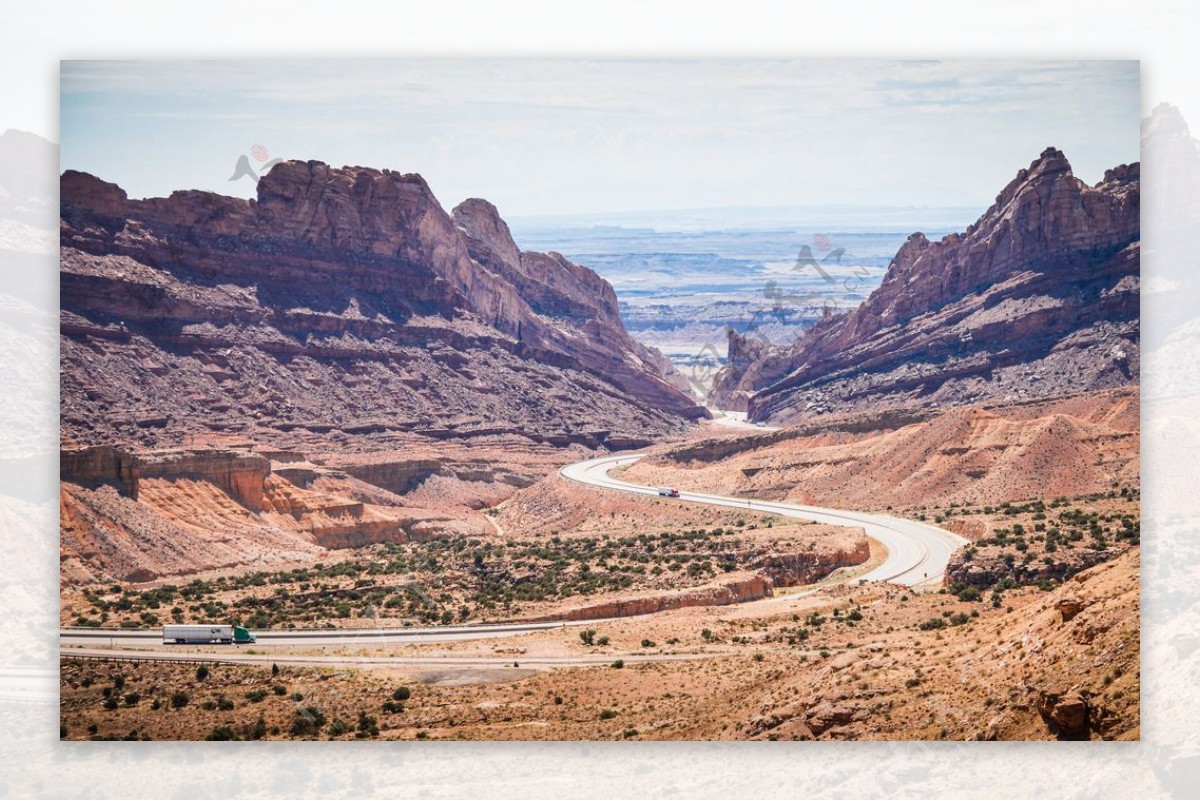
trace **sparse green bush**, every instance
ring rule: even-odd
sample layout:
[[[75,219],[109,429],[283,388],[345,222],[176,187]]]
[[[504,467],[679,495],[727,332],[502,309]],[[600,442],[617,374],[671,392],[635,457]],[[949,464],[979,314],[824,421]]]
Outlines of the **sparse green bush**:
[[[360,712],[358,718],[356,736],[360,738],[375,737],[379,735],[379,730],[376,718],[368,715],[364,712]]]
[[[211,741],[233,741],[239,739],[233,729],[228,726],[222,726],[214,727],[206,737],[205,739]]]
[[[291,733],[295,736],[305,736],[317,733],[326,724],[326,718],[323,712],[317,707],[307,706],[297,710],[294,715],[291,727]]]

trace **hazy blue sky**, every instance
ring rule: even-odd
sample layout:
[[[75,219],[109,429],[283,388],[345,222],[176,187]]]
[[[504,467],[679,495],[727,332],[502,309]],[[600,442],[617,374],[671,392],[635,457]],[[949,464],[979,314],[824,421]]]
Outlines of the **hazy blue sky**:
[[[257,167],[264,147],[268,158],[299,158],[420,172],[447,209],[470,195],[489,198],[508,216],[690,208],[848,204],[986,207],[1006,182],[1050,144],[1064,150],[1080,177],[1093,184],[1109,166],[1139,159],[1139,68],[1134,61],[1049,62],[713,61],[616,62],[510,61],[311,61],[63,62],[61,73],[61,166],[91,172],[123,186],[133,197],[157,196],[187,187],[252,197],[253,180],[229,181],[240,155]]]

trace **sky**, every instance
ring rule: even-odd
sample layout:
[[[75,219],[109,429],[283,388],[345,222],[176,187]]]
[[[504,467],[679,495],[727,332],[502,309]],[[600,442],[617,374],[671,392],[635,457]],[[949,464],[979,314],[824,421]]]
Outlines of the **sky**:
[[[421,173],[446,209],[469,197],[487,197],[509,218],[686,209],[851,205],[986,208],[1009,180],[1051,144],[1065,152],[1079,178],[1094,184],[1108,167],[1139,159],[1139,66],[1137,61],[814,61],[261,60],[257,61],[63,61],[61,68],[61,167],[86,171],[121,185],[133,197],[163,196],[176,189],[199,189],[252,198],[255,180],[235,169],[240,157],[255,171],[275,158],[308,159]]]

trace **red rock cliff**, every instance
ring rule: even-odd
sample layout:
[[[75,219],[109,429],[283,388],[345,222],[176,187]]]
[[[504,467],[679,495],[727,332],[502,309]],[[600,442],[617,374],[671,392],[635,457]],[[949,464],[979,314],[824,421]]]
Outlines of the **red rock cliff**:
[[[1006,185],[990,208],[966,230],[933,243],[920,233],[912,234],[895,256],[881,285],[857,310],[821,321],[790,350],[765,348],[747,363],[730,364],[718,378],[718,395],[747,405],[752,420],[789,420],[847,409],[945,405],[988,399],[1048,396],[1137,383],[1139,359],[1139,164],[1111,168],[1095,187],[1075,177],[1064,154],[1051,147]]]
[[[283,432],[290,440],[337,435],[355,440],[386,439],[410,432],[438,437],[510,432],[553,443],[647,442],[705,413],[664,378],[661,362],[632,341],[620,323],[612,288],[593,272],[556,254],[521,253],[490,203],[468,200],[453,218],[442,209],[421,176],[358,167],[334,169],[320,162],[281,162],[260,180],[255,201],[189,190],[150,200],[130,200],[118,186],[69,170],[61,179],[62,417],[64,439],[81,443],[124,442],[156,447],[199,431],[242,434],[267,443]]]

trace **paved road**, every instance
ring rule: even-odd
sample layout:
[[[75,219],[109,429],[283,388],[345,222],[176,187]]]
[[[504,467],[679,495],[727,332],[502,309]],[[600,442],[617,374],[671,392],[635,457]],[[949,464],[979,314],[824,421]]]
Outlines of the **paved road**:
[[[205,651],[185,651],[161,647],[155,650],[137,650],[101,648],[72,648],[62,650],[62,656],[107,659],[116,658],[174,662],[226,662],[230,663],[387,668],[405,667],[422,668],[490,668],[494,669],[576,667],[608,665],[619,659],[626,664],[657,662],[698,661],[729,654],[724,652],[706,653],[630,653],[592,654],[574,656],[539,656],[535,655],[485,656],[434,655],[426,656],[364,656],[281,654],[252,654],[230,647]]]
[[[952,533],[928,524],[880,514],[822,508],[781,502],[754,500],[691,492],[680,492],[680,501],[743,509],[829,524],[860,527],[887,549],[887,557],[883,563],[855,581],[885,581],[917,587],[926,584],[940,584],[951,553],[969,541]],[[594,459],[566,466],[559,470],[564,477],[590,486],[656,496],[658,489],[626,482],[608,475],[612,469],[634,463],[645,454],[628,454]]]
[[[711,422],[715,425],[757,432],[766,432],[779,430],[777,428],[758,423],[748,423],[746,412],[729,411],[709,408],[714,415]]]
[[[602,621],[541,622],[445,627],[385,629],[361,629],[269,631],[256,631],[257,643],[250,646],[329,646],[439,643],[515,636],[534,631],[597,623]],[[60,628],[60,646],[65,648],[82,647],[127,646],[158,647],[163,646],[161,629],[147,630],[133,630],[82,628]],[[173,646],[182,649],[190,646]]]

